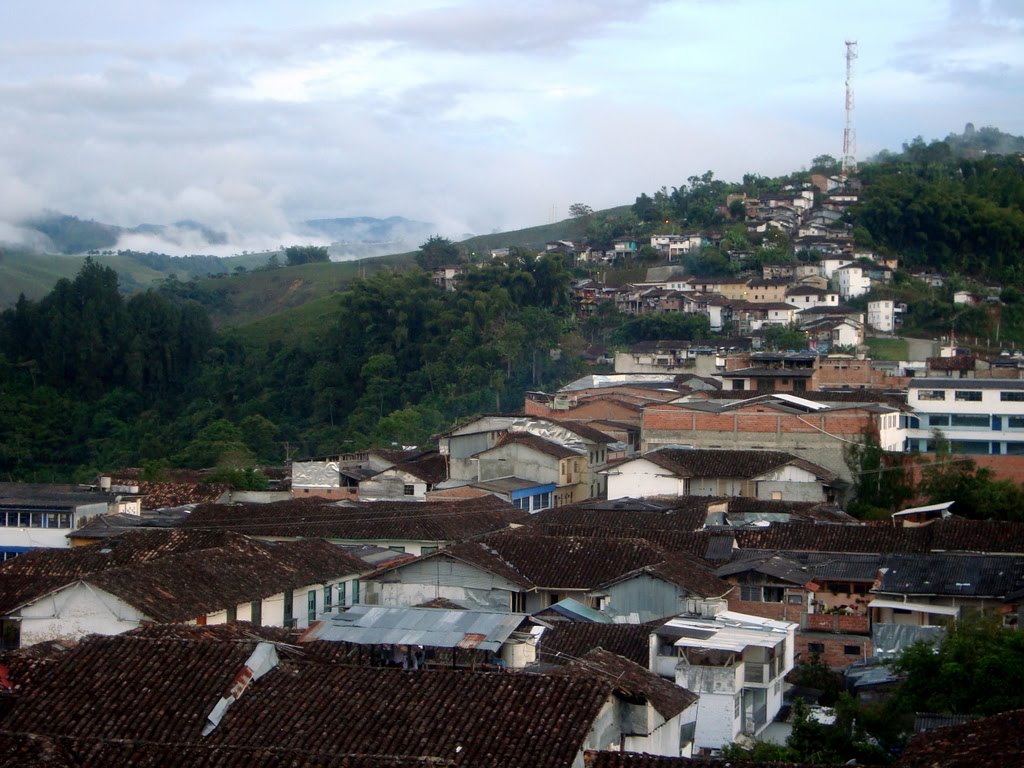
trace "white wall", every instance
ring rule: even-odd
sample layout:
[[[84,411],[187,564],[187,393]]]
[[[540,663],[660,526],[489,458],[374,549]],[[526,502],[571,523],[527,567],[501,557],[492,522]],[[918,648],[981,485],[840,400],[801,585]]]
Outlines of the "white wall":
[[[83,582],[76,582],[21,609],[21,646],[57,639],[78,639],[88,634],[116,635],[137,628],[146,616],[118,597]]]
[[[661,495],[678,496],[684,493],[685,483],[683,479],[671,476],[669,471],[645,459],[636,459],[616,466],[608,475],[608,499],[631,497],[643,497]]]

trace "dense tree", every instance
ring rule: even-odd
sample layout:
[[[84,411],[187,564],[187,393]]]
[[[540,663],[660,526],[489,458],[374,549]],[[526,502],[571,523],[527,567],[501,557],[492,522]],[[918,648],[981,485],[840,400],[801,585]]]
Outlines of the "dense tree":
[[[988,715],[1024,707],[1024,633],[1001,627],[998,616],[990,614],[972,614],[948,627],[944,639],[936,646],[930,643],[918,643],[903,651],[895,665],[896,671],[907,676],[898,693],[901,704],[906,710],[960,714]]]
[[[284,249],[287,263],[288,266],[295,266],[304,264],[328,262],[330,260],[328,248],[324,246],[304,245],[306,246],[290,246]]]
[[[441,267],[455,265],[460,261],[460,251],[458,246],[450,240],[435,234],[421,245],[415,257],[418,265],[424,270],[432,271]]]

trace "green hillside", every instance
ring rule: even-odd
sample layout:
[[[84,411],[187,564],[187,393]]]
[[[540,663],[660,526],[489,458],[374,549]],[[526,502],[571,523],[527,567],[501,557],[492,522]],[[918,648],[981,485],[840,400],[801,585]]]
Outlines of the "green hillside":
[[[579,221],[567,219],[558,222],[511,231],[473,237],[461,242],[467,252],[481,254],[491,250],[506,247],[521,247],[540,249],[548,242],[561,239],[572,240],[579,239]],[[598,215],[621,216],[629,212],[631,206],[622,206],[596,212]]]

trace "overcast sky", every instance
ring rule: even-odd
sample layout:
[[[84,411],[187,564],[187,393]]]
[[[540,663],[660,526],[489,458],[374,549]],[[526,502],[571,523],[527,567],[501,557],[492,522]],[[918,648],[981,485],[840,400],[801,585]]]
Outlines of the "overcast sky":
[[[245,238],[282,238],[296,220],[322,217],[399,215],[430,222],[450,237],[527,226],[565,217],[573,201],[599,208],[632,202],[640,192],[684,184],[687,177],[708,170],[729,181],[749,171],[770,175],[804,167],[820,152],[841,156],[846,39],[858,40],[855,124],[860,158],[915,137],[940,138],[970,122],[1024,135],[1024,0],[848,0],[843,4],[821,0],[554,0],[509,2],[405,0],[278,2],[219,0],[35,0],[3,3],[0,20],[0,219],[9,222],[45,208],[122,225],[195,219]]]

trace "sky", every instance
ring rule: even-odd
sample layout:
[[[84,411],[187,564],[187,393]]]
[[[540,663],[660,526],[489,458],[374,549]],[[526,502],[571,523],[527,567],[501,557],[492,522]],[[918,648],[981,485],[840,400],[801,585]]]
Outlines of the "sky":
[[[568,217],[568,206],[579,201],[596,209],[631,203],[640,193],[685,184],[688,177],[712,170],[717,178],[737,181],[746,171],[772,176],[806,167],[817,154],[842,155],[846,40],[858,41],[854,75],[857,157],[864,158],[922,135],[929,140],[962,131],[967,121],[1024,135],[1024,0],[773,0],[448,0],[331,0],[293,3],[226,0],[38,0],[5,3],[0,11],[0,240],[18,238],[18,222],[45,209],[127,226],[193,219],[229,233],[231,249],[286,242],[305,218],[403,216],[428,223],[449,238],[534,225]],[[194,244],[180,241],[163,250],[185,252]]]

